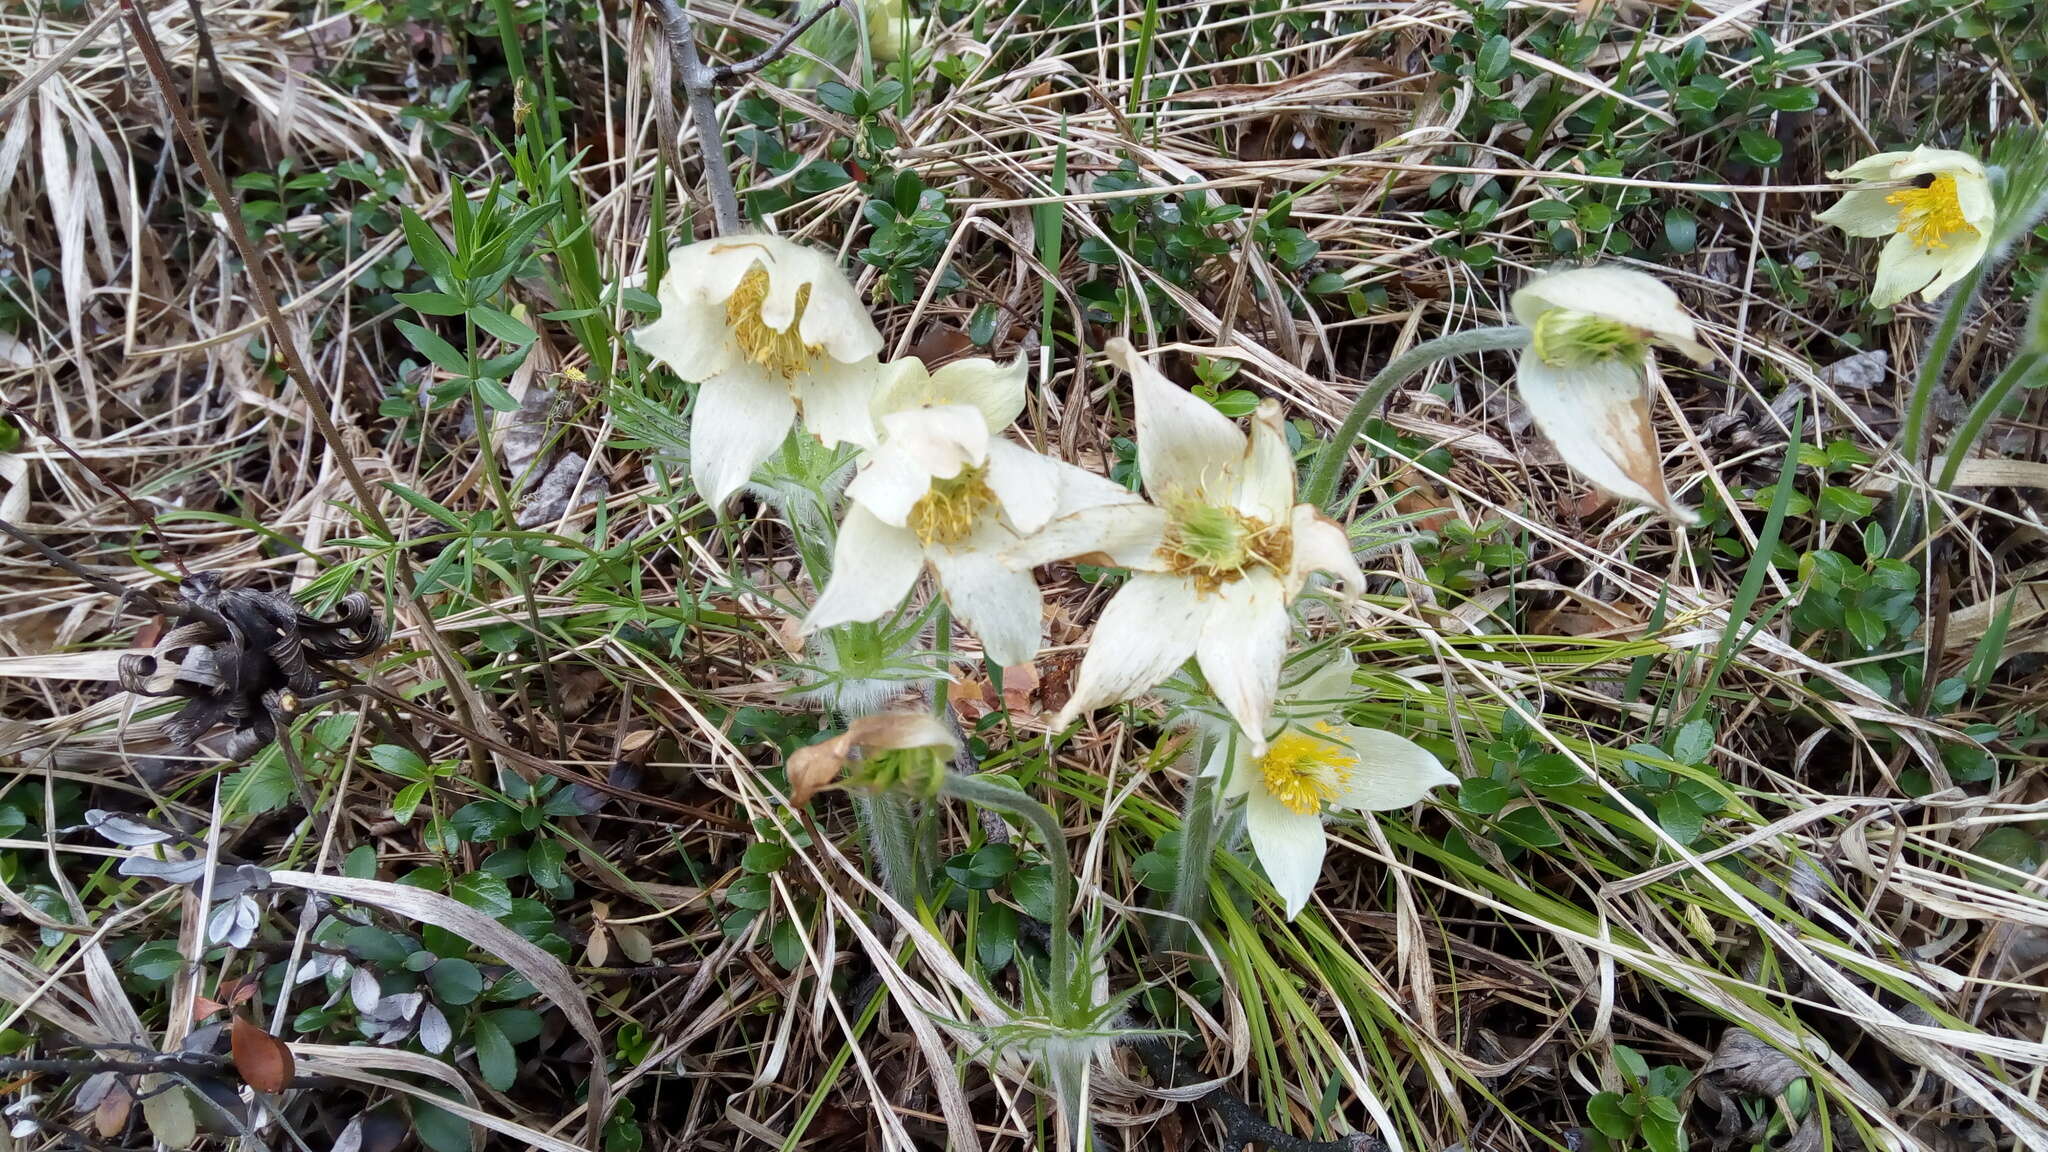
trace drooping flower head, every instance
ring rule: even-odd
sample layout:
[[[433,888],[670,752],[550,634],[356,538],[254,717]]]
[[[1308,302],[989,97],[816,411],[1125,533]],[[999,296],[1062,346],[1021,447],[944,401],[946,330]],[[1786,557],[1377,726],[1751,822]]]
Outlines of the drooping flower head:
[[[1244,797],[1247,830],[1254,850],[1292,919],[1306,904],[1319,877],[1326,852],[1325,813],[1332,811],[1386,811],[1412,806],[1433,788],[1457,781],[1431,754],[1405,737],[1344,722],[1343,705],[1353,694],[1351,653],[1343,650],[1280,692],[1267,747],[1257,752],[1244,741],[1219,741],[1205,772],[1226,777],[1225,797]]]
[[[999,435],[1023,411],[1026,367],[1021,359],[1003,365],[987,359],[960,360],[929,372],[920,359],[910,357],[886,365],[873,409],[880,441],[864,458],[847,492],[849,505],[836,543],[832,577],[805,622],[806,631],[881,617],[902,603],[920,572],[929,567],[957,618],[981,639],[986,655],[1002,667],[1029,662],[1037,653],[1041,638],[1042,598],[1032,574],[1005,561],[1004,552],[1059,514],[1110,503],[1135,502],[1136,497],[1110,481],[1036,453]]]
[[[855,290],[828,254],[770,235],[744,235],[697,242],[673,251],[659,291],[662,315],[634,333],[638,345],[683,377],[701,384],[690,427],[690,474],[699,494],[717,509],[783,441],[800,410],[808,430],[830,445],[844,440],[866,443],[873,437],[869,409],[879,370],[875,359],[883,341]]]
[[[1694,322],[1672,291],[1650,275],[1621,268],[1599,266],[1540,274],[1512,296],[1511,307],[1518,321],[1532,332],[1532,340],[1519,359],[1517,381],[1520,396],[1536,423],[1571,468],[1609,493],[1656,507],[1682,523],[1695,523],[1697,516],[1674,502],[1666,485],[1648,406],[1647,368],[1654,344],[1674,348],[1702,365],[1712,364],[1715,356],[1696,339]]]
[[[1210,687],[1257,752],[1264,752],[1266,721],[1278,684],[1289,627],[1289,606],[1314,571],[1331,572],[1354,594],[1364,580],[1343,529],[1306,504],[1295,503],[1296,472],[1275,402],[1263,402],[1253,417],[1250,436],[1206,402],[1172,383],[1120,338],[1109,343],[1107,352],[1134,380],[1139,469],[1150,504],[1110,505],[1060,517],[1014,552],[1022,564],[1097,553],[1136,572],[1101,614],[1061,725],[1086,710],[1134,697],[1157,685],[1193,656]]]
[[[1860,183],[1899,186],[1853,189],[1817,218],[1856,237],[1890,237],[1881,251],[1869,301],[1876,307],[1889,307],[1917,290],[1929,302],[1941,296],[1985,258],[1991,243],[1995,215],[1993,194],[1984,164],[1965,152],[1924,147],[1874,155],[1830,176]]]

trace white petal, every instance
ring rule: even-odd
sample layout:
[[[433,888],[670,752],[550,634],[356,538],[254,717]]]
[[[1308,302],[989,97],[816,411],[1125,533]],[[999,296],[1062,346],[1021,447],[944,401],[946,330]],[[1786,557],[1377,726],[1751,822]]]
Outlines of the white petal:
[[[1948,268],[1959,249],[1924,249],[1903,233],[1893,236],[1880,252],[1869,300],[1874,307],[1889,307],[1911,294],[1927,287]],[[1976,263],[1973,257],[1968,264]]]
[[[1107,505],[1140,503],[1143,499],[1138,494],[1103,476],[1072,465],[1061,463],[1058,470],[1058,487],[1056,495],[1057,515],[1063,515],[1086,509]]]
[[[953,477],[964,467],[981,464],[987,457],[989,434],[978,409],[965,405],[950,405],[896,412],[882,418],[882,434],[888,446],[906,454],[931,477]]]
[[[1984,181],[1987,176],[1986,168],[1978,158],[1965,152],[1921,146],[1891,165],[1886,178],[1894,180],[1910,180],[1929,175],[1947,175],[1956,179],[1959,185],[1967,180]]]
[[[1082,712],[1135,697],[1161,682],[1192,656],[1210,606],[1189,581],[1176,576],[1139,572],[1113,597],[1102,612],[1076,678],[1075,692],[1061,713],[1057,725],[1063,727]]]
[[[1342,791],[1330,801],[1332,806],[1364,811],[1385,811],[1409,807],[1424,798],[1431,788],[1457,784],[1457,778],[1443,768],[1435,756],[1408,739],[1389,732],[1346,725],[1341,731],[1358,760],[1342,781]]]
[[[1284,806],[1261,785],[1246,792],[1246,823],[1253,849],[1285,907],[1287,919],[1292,920],[1308,902],[1321,872],[1327,845],[1320,813],[1300,813]]]
[[[1062,472],[1079,470],[1004,439],[994,439],[987,444],[987,481],[1011,526],[1022,536],[1038,531],[1058,512]]]
[[[1529,348],[1522,353],[1518,370],[1519,393],[1538,427],[1549,437],[1567,465],[1586,479],[1618,496],[1657,507],[1684,524],[1696,523],[1697,516],[1673,503],[1666,486],[1647,407],[1647,387],[1635,367],[1611,361],[1573,370],[1551,369]]]
[[[1291,511],[1292,548],[1291,569],[1286,582],[1286,595],[1289,602],[1299,593],[1310,573],[1318,571],[1330,573],[1335,576],[1344,595],[1354,597],[1363,592],[1364,578],[1345,529],[1325,516],[1314,505],[1298,504]]]
[[[1106,347],[1109,358],[1133,378],[1139,463],[1146,490],[1156,500],[1177,492],[1193,494],[1213,485],[1217,503],[1229,498],[1229,478],[1246,454],[1246,438],[1234,423],[1209,404],[1167,380],[1147,358],[1137,354],[1126,340],[1112,339]]]
[[[744,236],[704,240],[672,250],[668,257],[668,269],[662,281],[659,297],[664,305],[664,316],[670,296],[696,304],[717,306],[721,325],[724,318],[723,305],[751,269],[760,261],[764,243],[784,244],[779,238],[762,235]]]
[[[1968,239],[1958,239],[1948,252],[1949,259],[1944,264],[1940,273],[1922,291],[1923,299],[1929,301],[1937,299],[1967,275],[1984,257],[1988,250],[1990,241],[1987,231],[1982,230]]]
[[[756,467],[780,446],[795,418],[795,405],[785,384],[743,364],[702,383],[691,417],[690,442],[692,484],[713,510],[721,510],[731,494],[745,484]]]
[[[902,408],[933,408],[942,404],[968,404],[978,409],[990,433],[1000,433],[1024,412],[1024,383],[1029,372],[1023,356],[1004,364],[981,356],[953,362],[932,373],[903,373],[889,401]]]
[[[1840,229],[1851,237],[1874,237],[1889,235],[1897,231],[1900,217],[1899,208],[1888,202],[1889,191],[1884,190],[1859,190],[1845,193],[1837,203],[1815,217],[1818,221]]]
[[[883,522],[900,528],[906,524],[913,508],[930,490],[931,476],[928,470],[901,445],[892,440],[868,455],[846,492],[849,500],[865,508]]]
[[[986,657],[1003,668],[1032,662],[1041,647],[1043,611],[1042,596],[1030,570],[1018,570],[1002,560],[1002,547],[1015,538],[999,527],[992,526],[976,532],[958,546],[932,548],[927,555],[936,580],[956,617],[981,641]]]
[[[1265,734],[1277,690],[1289,629],[1289,619],[1279,578],[1259,569],[1221,586],[1208,596],[1212,603],[1195,650],[1198,663],[1214,694],[1237,723],[1253,756],[1263,755],[1267,746]]]
[[[1557,309],[1568,309],[1605,317],[1643,330],[1702,364],[1712,363],[1713,354],[1697,341],[1694,320],[1670,288],[1653,276],[1625,268],[1603,265],[1543,273],[1515,292],[1510,303],[1519,323],[1531,327],[1543,313]]]
[[[914,533],[882,523],[857,503],[848,508],[835,545],[832,576],[803,623],[803,631],[808,632],[844,623],[879,619],[901,604],[924,566],[924,554]]]
[[[717,375],[738,359],[738,350],[721,306],[699,302],[669,288],[677,279],[673,274],[664,280],[660,295],[663,310],[659,317],[634,329],[631,337],[636,345],[684,379],[698,381]]]
[[[1230,769],[1219,794],[1225,801],[1247,795],[1258,772],[1258,764],[1249,754],[1247,744],[1233,732],[1226,731],[1225,735],[1211,741],[1210,753],[1201,771],[1202,776],[1212,778],[1224,777],[1226,765]]]
[[[872,402],[880,379],[880,365],[872,358],[849,364],[829,360],[819,363],[813,371],[799,375],[793,383],[806,429],[829,447],[842,443],[852,443],[864,447],[873,447],[877,441],[877,433],[871,413]]]
[[[774,299],[781,299],[786,284],[792,311],[798,284],[808,283],[811,288],[798,332],[806,344],[823,348],[831,358],[847,364],[877,356],[884,344],[864,301],[832,255],[818,250],[785,242],[786,250],[780,253],[770,271]],[[776,328],[787,328],[788,321],[768,321]],[[764,320],[768,320],[768,305],[763,306]]]
[[[1915,154],[1911,151],[1894,151],[1875,154],[1857,162],[1842,170],[1828,172],[1829,176],[1834,179],[1859,180],[1888,180],[1897,166],[1910,160]]]
[[[1023,538],[1006,553],[1006,561],[1018,567],[1029,568],[1063,559],[1101,556],[1113,565],[1142,570],[1159,570],[1163,563],[1159,555],[1166,526],[1166,514],[1159,508],[1142,502],[1098,505],[1054,518],[1037,532]]]
[[[1283,688],[1280,694],[1281,699],[1303,712],[1316,711],[1327,714],[1337,711],[1356,694],[1354,675],[1356,667],[1355,659],[1348,648],[1333,646],[1325,652],[1315,653],[1303,659],[1316,661],[1313,666]],[[1291,667],[1287,671],[1291,676],[1296,671]]]
[[[1232,502],[1237,511],[1271,525],[1283,522],[1294,502],[1296,479],[1294,460],[1282,428],[1280,407],[1276,401],[1266,400],[1260,403],[1252,419],[1247,454],[1240,467]]]

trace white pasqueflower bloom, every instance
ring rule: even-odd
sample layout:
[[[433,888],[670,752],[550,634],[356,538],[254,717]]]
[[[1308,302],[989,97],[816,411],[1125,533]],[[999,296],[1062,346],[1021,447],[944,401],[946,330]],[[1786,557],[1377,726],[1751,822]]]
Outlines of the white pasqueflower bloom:
[[[1943,294],[1986,258],[1996,211],[1985,165],[1968,153],[1922,146],[1912,150],[1876,154],[1829,176],[1861,183],[1914,183],[1913,187],[1853,189],[1816,218],[1857,237],[1891,237],[1881,251],[1869,301],[1876,307],[1889,307],[1917,290],[1929,302]]]
[[[1019,564],[1098,553],[1136,572],[1104,608],[1059,725],[1084,711],[1137,696],[1166,679],[1192,656],[1217,699],[1260,754],[1264,752],[1266,722],[1277,688],[1290,625],[1289,608],[1313,571],[1333,572],[1351,595],[1364,583],[1345,530],[1310,505],[1295,503],[1296,468],[1282,428],[1277,402],[1261,402],[1248,435],[1205,401],[1170,382],[1125,341],[1111,340],[1106,351],[1133,378],[1139,467],[1150,503],[1112,505],[1061,516],[1015,552]]]
[[[1353,694],[1351,653],[1341,652],[1282,693],[1266,749],[1257,753],[1241,741],[1219,741],[1204,773],[1225,776],[1224,797],[1244,799],[1247,831],[1254,851],[1285,906],[1290,921],[1305,906],[1320,875],[1326,851],[1325,811],[1385,811],[1411,807],[1435,787],[1457,783],[1432,754],[1401,735],[1344,723],[1342,706]]]
[[[1671,289],[1647,274],[1608,265],[1543,273],[1515,292],[1510,305],[1518,321],[1532,332],[1531,344],[1521,353],[1517,373],[1518,391],[1530,414],[1570,468],[1608,492],[1658,508],[1682,524],[1696,523],[1697,515],[1675,503],[1667,487],[1649,413],[1647,370],[1652,345],[1659,344],[1678,350],[1703,366],[1713,363],[1714,355],[1696,339],[1694,322]]]
[[[673,251],[658,293],[663,314],[634,333],[638,345],[684,378],[701,382],[690,425],[690,469],[696,490],[717,509],[784,440],[800,410],[808,430],[829,445],[844,441],[867,443],[873,436],[869,408],[879,371],[880,334],[852,285],[829,255],[774,235],[752,234],[696,242]]]
[[[1026,366],[1021,358],[1004,365],[988,359],[960,360],[930,372],[915,356],[886,364],[873,411],[881,436],[847,489],[848,505],[836,543],[832,575],[803,625],[806,631],[880,618],[899,606],[921,572],[929,568],[957,618],[981,640],[987,656],[1001,667],[1029,663],[1038,652],[1042,633],[1042,597],[1031,571],[1009,564],[1004,553],[1058,515],[1109,504],[1137,502],[1135,496],[1107,479],[1041,455],[1000,436],[1024,408]]]

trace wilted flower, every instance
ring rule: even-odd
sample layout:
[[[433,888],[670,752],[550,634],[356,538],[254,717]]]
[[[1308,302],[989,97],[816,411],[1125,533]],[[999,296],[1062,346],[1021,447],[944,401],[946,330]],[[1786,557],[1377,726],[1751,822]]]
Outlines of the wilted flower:
[[[884,713],[857,718],[842,734],[791,752],[787,767],[792,805],[800,807],[819,791],[834,786],[844,772],[847,786],[877,791],[904,791],[923,796],[936,795],[948,763],[959,745],[945,723],[927,713]]]
[[[1334,573],[1352,594],[1364,581],[1344,530],[1310,505],[1295,503],[1296,472],[1275,402],[1263,402],[1253,417],[1250,437],[1213,407],[1167,380],[1121,338],[1108,344],[1108,353],[1134,380],[1139,466],[1150,503],[1106,505],[1059,517],[1011,553],[1018,565],[1097,553],[1136,572],[1102,612],[1060,725],[1091,708],[1132,698],[1160,683],[1193,656],[1212,690],[1259,754],[1264,751],[1266,720],[1277,688],[1289,627],[1289,606],[1315,571]]]
[[[1536,277],[1512,296],[1512,308],[1518,321],[1532,331],[1531,345],[1521,354],[1517,376],[1518,391],[1535,422],[1573,470],[1612,494],[1654,506],[1684,524],[1695,523],[1696,514],[1675,504],[1666,485],[1648,407],[1647,366],[1653,344],[1674,348],[1703,365],[1712,364],[1714,355],[1695,338],[1695,324],[1672,291],[1649,274],[1602,266],[1551,272]]]
[[[224,586],[218,574],[201,572],[180,583],[179,596],[187,622],[167,633],[151,654],[124,655],[118,666],[121,687],[137,695],[189,697],[189,702],[163,725],[176,744],[188,749],[216,725],[226,723],[237,731],[233,755],[245,754],[276,736],[271,705],[280,693],[308,694],[319,690],[324,677],[308,660],[356,659],[376,651],[385,637],[368,596],[353,592],[341,604],[338,617],[330,621],[306,612],[287,594]],[[176,663],[169,688],[157,691],[149,685],[164,662]]]
[[[800,410],[808,430],[829,445],[846,440],[867,444],[873,436],[869,409],[882,339],[854,288],[828,254],[764,233],[696,242],[672,252],[660,287],[661,317],[637,330],[636,343],[681,376],[701,383],[692,416],[689,445],[692,480],[698,491],[714,508],[720,507],[783,441]]]
[[[1261,754],[1239,741],[1218,741],[1205,773],[1226,776],[1225,797],[1244,797],[1247,829],[1254,850],[1292,919],[1305,905],[1320,874],[1327,844],[1322,820],[1326,811],[1384,811],[1410,807],[1432,788],[1457,782],[1430,753],[1400,735],[1345,723],[1342,706],[1353,694],[1353,662],[1349,651],[1343,650],[1280,693],[1268,746]]]
[[[806,631],[881,617],[900,604],[922,570],[929,567],[957,618],[980,638],[988,658],[1005,667],[1029,662],[1040,649],[1043,598],[1031,573],[1006,562],[1002,553],[1058,515],[1105,504],[1134,502],[1136,497],[1111,481],[1031,451],[998,435],[1023,411],[1026,371],[1021,359],[1006,365],[982,358],[958,361],[931,372],[915,357],[890,363],[875,407],[882,438],[848,488],[849,505],[837,539],[831,578],[805,622]]]
[[[1855,237],[1890,237],[1880,254],[1870,299],[1873,306],[1888,307],[1917,290],[1930,302],[1944,293],[1984,259],[1991,243],[1994,219],[1994,200],[1985,165],[1968,153],[1922,146],[1912,150],[1876,154],[1830,176],[1863,184],[1913,182],[1913,187],[1855,189],[1817,217]]]

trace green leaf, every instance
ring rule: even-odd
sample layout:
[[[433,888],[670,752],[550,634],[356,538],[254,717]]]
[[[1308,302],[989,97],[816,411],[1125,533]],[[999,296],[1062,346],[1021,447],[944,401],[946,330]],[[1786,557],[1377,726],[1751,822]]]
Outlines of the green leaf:
[[[1530,219],[1541,221],[1560,221],[1574,218],[1577,214],[1576,206],[1567,201],[1554,199],[1545,199],[1534,202],[1527,210],[1527,214]]]
[[[1845,522],[1859,520],[1870,515],[1876,507],[1877,500],[1846,487],[1830,485],[1821,490],[1817,504],[1821,519],[1832,522]]]
[[[447,317],[463,315],[467,307],[461,299],[450,294],[438,292],[408,292],[395,294],[396,299],[424,315]]]
[[[1776,111],[1787,112],[1806,112],[1818,107],[1819,95],[1812,89],[1800,86],[1789,86],[1765,90],[1757,95],[1760,102]]]
[[[1006,905],[988,902],[979,914],[976,922],[975,945],[977,958],[983,967],[991,972],[1000,970],[1008,966],[1014,957],[1018,924],[1015,912]]]
[[[1512,43],[1506,35],[1496,34],[1491,36],[1481,49],[1475,62],[1475,77],[1484,80],[1496,79],[1505,72],[1512,58]]]
[[[436,998],[444,1004],[457,1006],[466,1005],[477,999],[484,987],[484,979],[478,967],[468,960],[459,958],[443,958],[436,961],[428,974],[428,980]]]
[[[751,874],[764,875],[779,871],[791,857],[791,849],[785,844],[767,841],[761,841],[749,845],[742,855],[741,864],[743,870]]]
[[[411,207],[401,207],[402,228],[416,265],[437,279],[452,279],[452,257],[438,234]]]
[[[464,841],[472,842],[504,839],[519,830],[518,812],[504,803],[493,800],[480,800],[464,805],[449,818],[451,826]]]
[[[1666,212],[1664,222],[1666,241],[1675,253],[1690,253],[1697,245],[1697,221],[1692,213],[1682,208],[1672,208]]]
[[[1737,134],[1738,146],[1744,156],[1757,165],[1768,167],[1776,164],[1782,159],[1783,146],[1775,136],[1756,130],[1745,130]]]
[[[867,101],[862,94],[842,83],[835,81],[827,81],[816,86],[815,95],[819,102],[829,109],[848,116],[860,116],[866,111]]]
[[[785,972],[794,973],[805,958],[803,944],[796,923],[785,916],[776,920],[771,929],[770,935],[772,955],[777,965]]]
[[[396,934],[368,925],[351,926],[342,936],[342,945],[352,958],[378,967],[396,969],[403,965],[412,948]]]
[[[510,1008],[492,1011],[486,1015],[512,1044],[529,1042],[538,1037],[543,1026],[539,1014],[529,1009]],[[530,997],[536,993],[528,986],[522,993],[522,997]]]
[[[537,339],[537,333],[526,324],[509,314],[487,304],[479,304],[467,310],[470,319],[489,334],[517,346],[524,346]]]
[[[551,839],[544,839],[534,844],[527,854],[527,871],[536,884],[552,891],[563,883],[566,852],[559,842]]]
[[[394,325],[407,339],[410,344],[438,368],[457,377],[467,377],[472,373],[469,358],[442,337],[418,324],[402,319],[394,320]]]
[[[495,410],[508,412],[517,410],[520,404],[498,380],[485,376],[478,376],[473,382],[486,405]]]
[[[1697,839],[1703,829],[1703,815],[1689,795],[1673,790],[1658,799],[1656,809],[1658,822],[1672,839],[1683,845],[1688,845]]]
[[[391,811],[392,818],[402,825],[409,823],[415,811],[427,792],[431,782],[422,780],[407,785],[394,796]]]
[[[1489,776],[1467,778],[1460,783],[1459,803],[1461,808],[1476,815],[1489,816],[1497,813],[1513,798],[1514,792],[1507,783]]]
[[[1529,848],[1540,849],[1558,846],[1563,842],[1560,834],[1555,830],[1539,808],[1532,805],[1516,809],[1500,817],[1496,824],[1497,830],[1506,837]]]
[[[351,879],[375,879],[377,868],[377,855],[374,845],[363,842],[350,851],[345,858],[343,867],[344,875]]]
[[[176,946],[167,942],[157,941],[144,944],[129,956],[123,967],[132,974],[146,981],[157,982],[168,980],[178,972],[184,963],[182,954]]]
[[[1712,718],[1702,717],[1683,724],[1673,740],[1671,758],[1676,762],[1689,765],[1700,765],[1705,763],[1714,746],[1716,738],[1716,727]]]
[[[1622,1110],[1620,1096],[1613,1092],[1600,1092],[1588,1100],[1587,1115],[1590,1122],[1602,1135],[1614,1140],[1624,1140],[1631,1136],[1636,1128],[1636,1121]]]
[[[382,770],[409,780],[417,780],[426,775],[428,766],[424,759],[409,749],[396,745],[380,744],[372,747],[369,752],[370,760]]]
[[[491,1015],[483,1015],[474,1022],[471,1033],[479,1070],[485,1082],[497,1091],[509,1091],[517,1080],[517,1063],[513,1046]]]
[[[1889,629],[1884,619],[1876,612],[1860,605],[1851,605],[1844,608],[1844,623],[1852,637],[1864,650],[1875,650],[1885,642]]]
[[[414,1130],[421,1142],[434,1152],[470,1152],[470,1126],[467,1121],[440,1107],[409,1098]]]
[[[1043,864],[1021,869],[1010,876],[1010,893],[1026,915],[1042,922],[1050,921],[1052,884],[1049,868]]]
[[[458,878],[453,885],[452,895],[457,901],[496,918],[512,912],[512,899],[509,888],[504,880],[486,873],[474,872]]]

